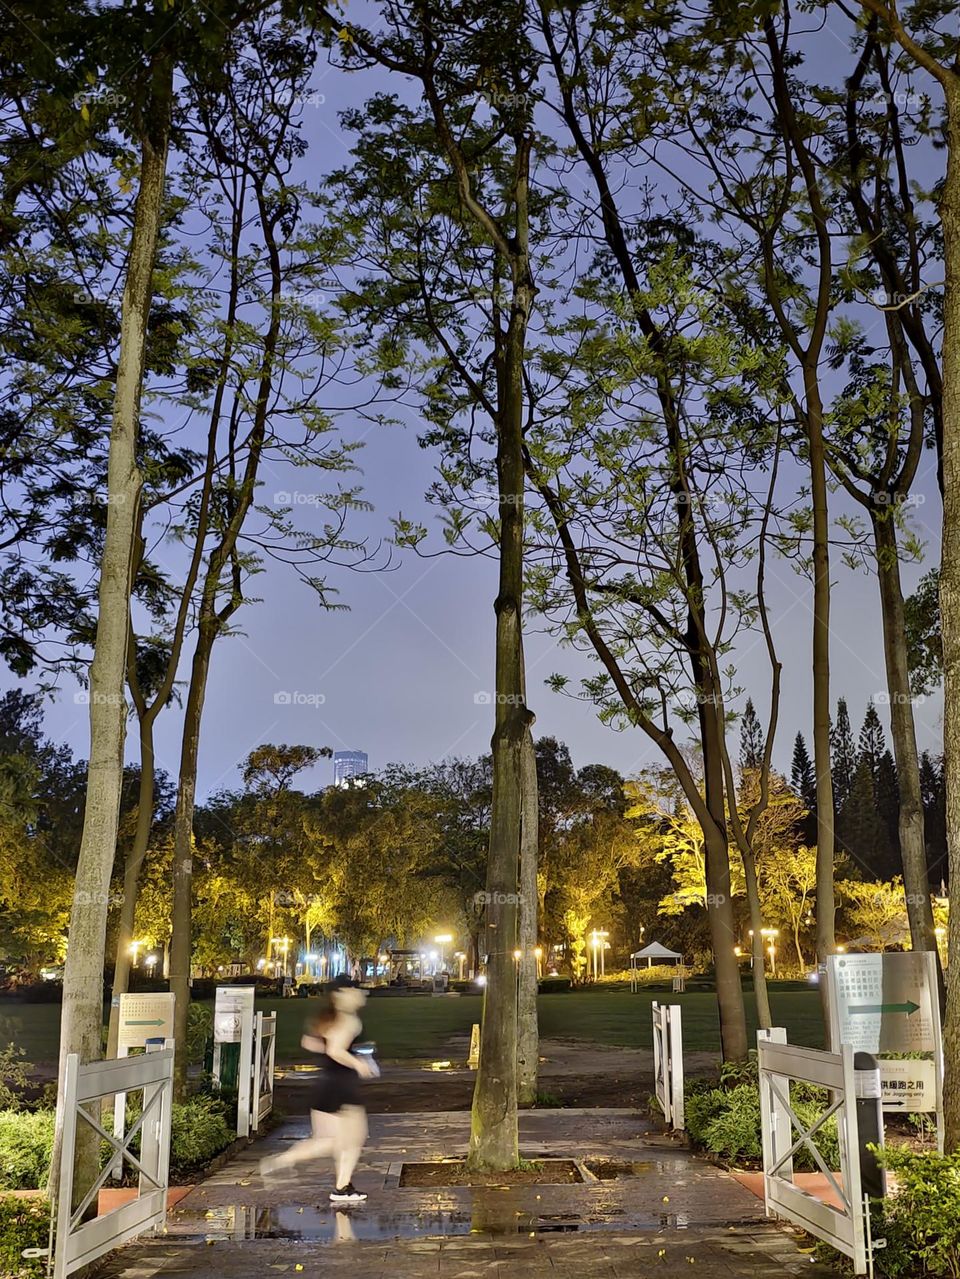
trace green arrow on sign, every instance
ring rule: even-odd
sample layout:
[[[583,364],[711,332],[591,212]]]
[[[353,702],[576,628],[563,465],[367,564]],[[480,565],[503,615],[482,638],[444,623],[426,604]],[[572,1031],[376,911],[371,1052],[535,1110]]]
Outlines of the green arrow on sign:
[[[911,1000],[903,1003],[893,1004],[878,1004],[851,1006],[849,1010],[851,1015],[862,1014],[905,1013],[909,1015],[919,1010],[920,1006]]]
[[[154,1019],[152,1020],[128,1020],[123,1023],[127,1026],[161,1026],[165,1024],[164,1019]]]

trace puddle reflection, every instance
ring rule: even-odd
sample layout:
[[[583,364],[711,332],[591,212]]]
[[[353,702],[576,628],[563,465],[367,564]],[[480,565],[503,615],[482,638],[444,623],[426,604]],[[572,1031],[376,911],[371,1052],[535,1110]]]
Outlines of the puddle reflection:
[[[440,1202],[436,1208],[425,1207],[417,1210],[386,1212],[369,1203],[346,1208],[327,1206],[273,1206],[233,1205],[211,1208],[204,1212],[185,1209],[173,1210],[168,1221],[169,1231],[182,1239],[243,1240],[265,1239],[349,1244],[354,1241],[480,1235],[496,1237],[637,1228],[686,1228],[686,1214],[653,1214],[649,1218],[625,1213],[620,1206],[595,1203],[581,1214],[520,1209],[496,1195],[475,1195],[471,1207]]]

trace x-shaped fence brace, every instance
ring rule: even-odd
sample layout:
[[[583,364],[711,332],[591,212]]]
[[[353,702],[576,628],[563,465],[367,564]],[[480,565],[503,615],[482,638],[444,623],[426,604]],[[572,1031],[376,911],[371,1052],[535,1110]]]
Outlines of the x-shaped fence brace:
[[[776,1176],[778,1170],[804,1146],[808,1149],[817,1165],[833,1187],[844,1207],[846,1216],[852,1216],[852,1206],[850,1200],[823,1159],[818,1147],[811,1139],[823,1126],[826,1122],[844,1106],[844,1095],[837,1096],[824,1113],[807,1128],[797,1116],[790,1103],[788,1083],[786,1097],[772,1077],[768,1077],[766,1082],[774,1095],[784,1108],[791,1122],[792,1126],[800,1135],[788,1151],[783,1154],[769,1170],[767,1175]]]
[[[70,1225],[71,1231],[82,1221],[84,1213],[100,1190],[110,1173],[116,1155],[120,1155],[121,1165],[125,1158],[138,1173],[159,1189],[164,1188],[156,1176],[144,1166],[130,1148],[131,1143],[140,1132],[150,1112],[159,1107],[162,1099],[162,1089],[157,1089],[149,1099],[145,1099],[143,1108],[139,1117],[122,1139],[109,1132],[79,1104],[76,1112],[100,1137],[108,1142],[113,1149],[113,1153],[87,1193],[72,1214]]]

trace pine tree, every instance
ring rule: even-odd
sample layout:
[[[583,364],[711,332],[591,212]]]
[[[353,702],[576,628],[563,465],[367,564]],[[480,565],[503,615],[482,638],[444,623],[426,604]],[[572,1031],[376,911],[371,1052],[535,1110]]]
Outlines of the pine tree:
[[[835,812],[839,815],[845,807],[852,788],[857,765],[857,753],[850,722],[847,704],[845,698],[839,698],[837,705],[837,723],[831,727],[831,749]]]
[[[760,769],[763,761],[764,745],[764,734],[753,704],[752,699],[748,698],[741,724],[740,743],[740,766],[742,770]]]
[[[837,829],[840,848],[850,857],[855,866],[866,878],[883,879],[892,854],[886,826],[876,806],[875,789],[867,758],[863,757],[856,767],[847,800],[838,816]]]
[[[902,862],[899,831],[900,797],[896,765],[891,750],[884,750],[879,760],[874,791],[877,811],[886,829],[889,843],[889,854],[888,863],[880,876],[884,881],[902,873]]]
[[[924,815],[925,839],[930,882],[935,888],[948,879],[946,836],[946,802],[943,757],[933,757],[927,752],[923,752],[920,761],[920,776]]]
[[[884,731],[872,698],[868,703],[858,742],[858,763],[862,760],[866,760],[875,788],[878,786],[881,760],[887,749]]]
[[[808,846],[815,845],[817,828],[816,815],[816,779],[815,770],[803,734],[798,732],[795,739],[791,769],[791,787],[802,802],[806,811],[803,819],[798,825],[797,835]]]

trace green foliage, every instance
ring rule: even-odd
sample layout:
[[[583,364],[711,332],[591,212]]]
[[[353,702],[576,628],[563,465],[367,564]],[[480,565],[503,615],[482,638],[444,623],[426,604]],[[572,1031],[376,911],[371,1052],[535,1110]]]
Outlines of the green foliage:
[[[194,1171],[208,1162],[232,1143],[236,1135],[227,1124],[226,1108],[222,1102],[212,1098],[196,1097],[187,1102],[174,1105],[172,1111],[171,1136],[171,1176]]]
[[[954,1279],[960,1274],[960,1154],[941,1156],[900,1147],[888,1147],[878,1153],[881,1164],[896,1176],[898,1193],[883,1202],[883,1222],[875,1222],[874,1233],[886,1234],[888,1247],[878,1254],[878,1265],[882,1273],[894,1279],[934,1279],[942,1276]]]
[[[0,1190],[37,1189],[45,1184],[52,1149],[54,1132],[54,1112],[45,1110],[33,1113],[5,1110],[0,1112]]]
[[[25,1056],[24,1050],[9,1042],[6,1048],[0,1050],[0,1111],[9,1111],[23,1109],[22,1095],[29,1083],[29,1064],[24,1060]]]
[[[942,682],[943,662],[939,604],[939,569],[934,569],[922,576],[915,592],[904,600],[905,623],[912,692],[916,695],[924,695],[933,691]]]
[[[762,1156],[760,1098],[757,1074],[756,1054],[752,1053],[748,1061],[723,1063],[717,1078],[694,1081],[687,1086],[685,1101],[686,1128],[693,1142],[721,1158],[734,1162],[759,1160]],[[791,1104],[797,1116],[806,1126],[814,1122],[827,1106],[827,1097],[823,1090],[796,1083],[791,1086]],[[824,1160],[831,1169],[839,1168],[838,1136],[835,1118],[831,1117],[816,1134],[816,1144]],[[799,1171],[816,1171],[817,1165],[807,1149],[803,1146],[794,1157],[794,1168]]]
[[[0,1111],[0,1190],[37,1189],[45,1184],[52,1150],[55,1112],[51,1109],[36,1112]],[[193,1172],[207,1163],[232,1143],[236,1135],[227,1122],[226,1106],[220,1100],[209,1097],[196,1097],[184,1103],[173,1104],[171,1120],[171,1179]],[[133,1125],[140,1112],[139,1099],[132,1099],[127,1106],[127,1126]],[[101,1167],[111,1156],[112,1150],[109,1142],[101,1141]],[[112,1115],[106,1115],[103,1122],[108,1131],[112,1128]],[[135,1154],[140,1146],[136,1138],[131,1147]]]
[[[188,1008],[187,1027],[187,1045],[188,1061],[192,1064],[203,1063],[206,1046],[213,1033],[213,1010],[209,1005],[192,1001]]]
[[[687,1128],[692,1140],[714,1154],[730,1160],[755,1160],[761,1157],[759,1092],[750,1084],[742,1084],[732,1088],[714,1088],[693,1095],[686,1100],[685,1109]]]
[[[0,1194],[0,1274],[6,1279],[37,1279],[44,1274],[45,1264],[42,1260],[26,1261],[20,1256],[25,1248],[44,1248],[48,1246],[49,1232],[49,1202],[43,1197],[28,1199]]]

